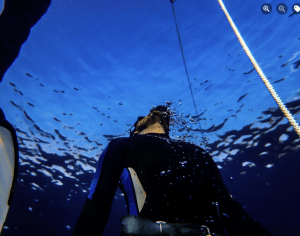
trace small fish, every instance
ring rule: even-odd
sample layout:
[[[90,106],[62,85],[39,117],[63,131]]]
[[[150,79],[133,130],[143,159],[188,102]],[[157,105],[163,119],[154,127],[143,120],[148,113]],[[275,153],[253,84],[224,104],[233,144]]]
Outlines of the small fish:
[[[286,79],[287,78],[283,78],[274,82],[272,83],[274,84],[282,81]]]
[[[204,89],[207,90],[214,84],[211,85]]]
[[[54,120],[60,123],[61,123],[63,122],[57,119],[58,118],[53,117]]]
[[[19,108],[21,107],[17,105],[12,101],[10,101],[12,104],[13,105]]]
[[[247,93],[243,95],[238,99],[237,103],[238,102],[240,102],[244,97],[248,95],[248,93]]]
[[[294,69],[298,69],[300,66],[300,60],[297,61],[293,63],[295,65]]]
[[[245,74],[249,74],[254,71],[255,68],[254,68],[248,72],[242,73]]]

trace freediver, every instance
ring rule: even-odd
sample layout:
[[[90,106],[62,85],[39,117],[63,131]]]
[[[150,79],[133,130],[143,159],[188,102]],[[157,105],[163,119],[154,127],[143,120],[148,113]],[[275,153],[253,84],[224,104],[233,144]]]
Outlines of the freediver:
[[[101,236],[107,222],[115,192],[118,186],[124,193],[127,205],[128,215],[121,219],[121,235],[174,235],[216,235],[226,236],[225,230],[230,236],[267,236],[271,235],[262,225],[254,220],[232,196],[225,186],[218,168],[211,156],[198,146],[185,142],[170,139],[169,132],[170,110],[163,106],[157,106],[145,117],[139,117],[130,133],[130,137],[117,138],[112,140],[103,151],[98,161],[96,171],[92,180],[89,193],[73,231],[73,236]]]
[[[4,0],[4,7],[0,15],[0,84],[6,71],[12,64],[19,54],[22,44],[28,39],[31,29],[40,19],[46,12],[50,5],[51,0]],[[6,119],[4,113],[0,107],[0,188],[0,234],[1,234],[7,215],[9,208],[13,201],[13,197],[16,187],[19,162],[19,157],[17,137],[15,129]]]

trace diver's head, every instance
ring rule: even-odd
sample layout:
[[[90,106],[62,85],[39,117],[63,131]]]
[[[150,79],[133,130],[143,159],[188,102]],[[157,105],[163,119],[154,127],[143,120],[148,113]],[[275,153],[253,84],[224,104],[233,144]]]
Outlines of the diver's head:
[[[134,129],[132,132],[130,129],[130,136],[132,136],[142,134],[150,133],[165,134],[169,139],[169,129],[170,113],[169,109],[165,106],[158,106],[151,109],[149,114],[145,117],[142,116],[138,117],[138,118],[134,125]]]

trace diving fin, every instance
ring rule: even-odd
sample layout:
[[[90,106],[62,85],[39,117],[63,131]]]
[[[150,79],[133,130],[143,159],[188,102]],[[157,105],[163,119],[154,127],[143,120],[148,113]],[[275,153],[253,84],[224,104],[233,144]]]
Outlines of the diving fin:
[[[0,233],[2,231],[9,207],[12,203],[13,195],[15,191],[15,187],[17,179],[19,160],[18,148],[16,132],[12,125],[5,119],[5,115],[0,107]]]

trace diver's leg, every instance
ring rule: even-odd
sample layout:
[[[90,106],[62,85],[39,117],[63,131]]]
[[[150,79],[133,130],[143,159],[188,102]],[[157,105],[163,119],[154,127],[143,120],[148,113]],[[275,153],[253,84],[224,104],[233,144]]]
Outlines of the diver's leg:
[[[0,83],[4,75],[7,70],[18,56],[22,45],[27,39],[30,33],[30,29],[35,25],[46,12],[49,6],[50,6],[51,0],[5,0],[4,8],[0,16]]]

